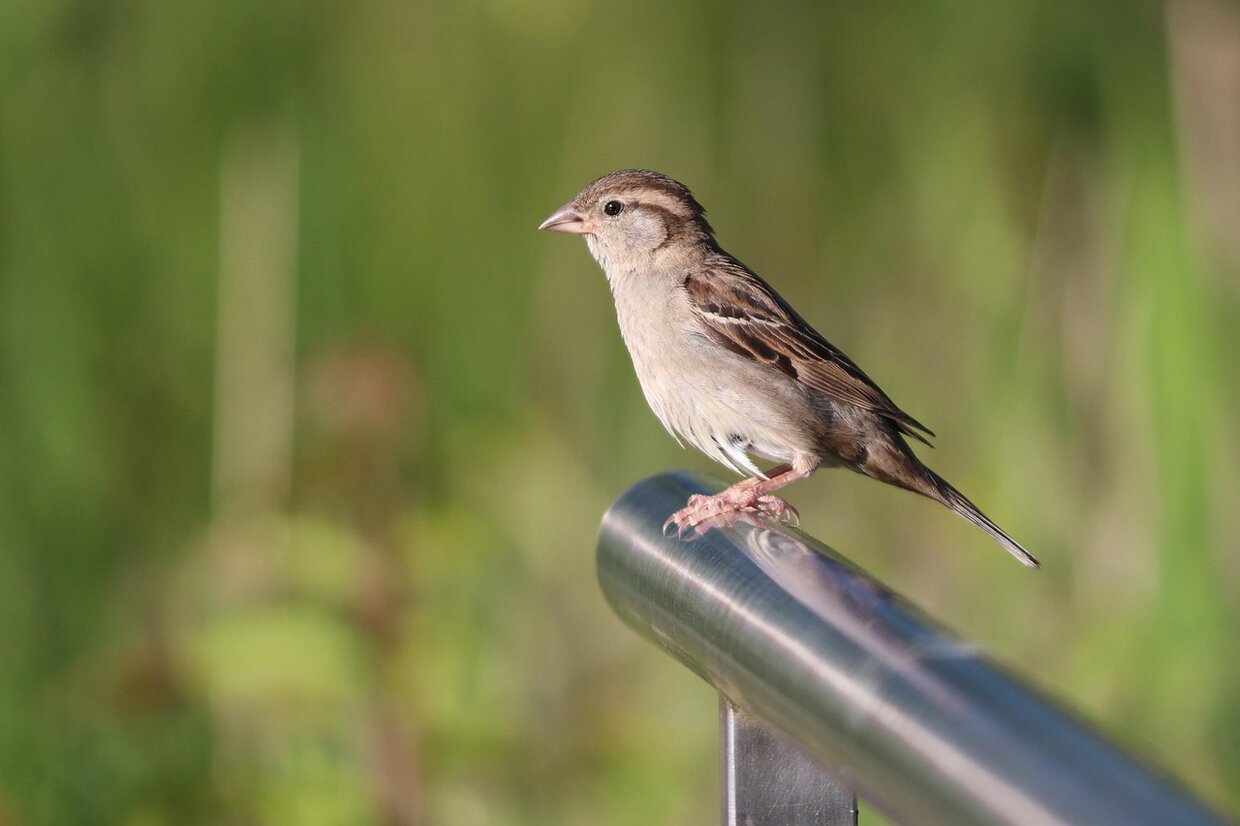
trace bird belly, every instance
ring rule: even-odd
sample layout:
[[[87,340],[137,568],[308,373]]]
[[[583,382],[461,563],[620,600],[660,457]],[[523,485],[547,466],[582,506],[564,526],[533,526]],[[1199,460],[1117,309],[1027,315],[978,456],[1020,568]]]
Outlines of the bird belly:
[[[749,454],[786,464],[816,456],[818,439],[806,388],[777,370],[732,353],[711,340],[697,327],[685,293],[661,282],[658,274],[608,273],[613,292],[625,294],[616,304],[619,326],[647,402],[668,431],[696,447],[712,459],[744,475],[761,475]]]
[[[793,463],[799,455],[814,453],[814,438],[792,412],[806,408],[802,389],[794,382],[764,366],[739,358],[708,342],[701,343],[688,336],[680,346],[665,346],[658,350],[630,346],[636,372],[649,405],[667,429],[699,449],[710,458],[744,475],[762,475],[749,454],[782,463]],[[674,358],[674,370],[657,361]]]

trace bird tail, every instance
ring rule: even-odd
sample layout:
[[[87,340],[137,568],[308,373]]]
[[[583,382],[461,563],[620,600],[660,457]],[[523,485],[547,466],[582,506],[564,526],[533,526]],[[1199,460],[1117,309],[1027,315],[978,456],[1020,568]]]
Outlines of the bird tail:
[[[924,475],[925,486],[917,491],[937,500],[988,534],[1021,563],[1031,568],[1040,568],[1040,562],[983,513],[966,497],[944,479],[923,465],[921,469]]]
[[[1021,563],[1032,568],[1039,568],[1041,563],[977,508],[972,502],[945,480],[920,462],[904,440],[893,432],[891,441],[872,443],[864,454],[863,461],[849,466],[855,470],[878,480],[919,493],[941,503],[988,534]]]

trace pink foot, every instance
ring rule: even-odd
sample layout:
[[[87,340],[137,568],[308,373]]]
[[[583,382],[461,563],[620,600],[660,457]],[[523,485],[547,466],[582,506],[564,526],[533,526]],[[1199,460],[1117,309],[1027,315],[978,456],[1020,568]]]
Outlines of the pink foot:
[[[697,529],[705,523],[718,517],[745,512],[762,514],[779,522],[795,525],[799,524],[799,514],[793,506],[776,497],[768,495],[754,497],[744,492],[736,493],[730,489],[712,496],[694,495],[689,498],[686,506],[669,517],[663,525],[663,533],[667,536],[675,536],[683,538],[687,535],[699,535],[703,531]]]
[[[755,508],[778,522],[795,527],[799,525],[799,513],[795,507],[781,499],[770,495],[759,497],[754,504]]]

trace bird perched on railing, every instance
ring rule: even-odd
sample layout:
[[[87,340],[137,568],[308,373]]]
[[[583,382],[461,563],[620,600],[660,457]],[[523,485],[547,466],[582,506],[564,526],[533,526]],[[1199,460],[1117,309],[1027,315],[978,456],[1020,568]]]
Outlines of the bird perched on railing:
[[[713,518],[738,511],[760,511],[778,519],[795,518],[796,510],[772,493],[822,467],[841,466],[938,501],[988,533],[1024,565],[1037,568],[1040,563],[957,490],[921,462],[904,437],[925,441],[934,433],[902,410],[849,358],[813,329],[771,286],[720,247],[700,205],[684,184],[649,170],[624,170],[598,178],[544,221],[539,229],[581,234],[606,275],[614,297],[620,329],[649,406],[673,436],[684,438],[711,458],[750,477],[713,496],[693,496],[663,527],[683,534]],[[750,453],[781,464],[764,473],[758,469]]]

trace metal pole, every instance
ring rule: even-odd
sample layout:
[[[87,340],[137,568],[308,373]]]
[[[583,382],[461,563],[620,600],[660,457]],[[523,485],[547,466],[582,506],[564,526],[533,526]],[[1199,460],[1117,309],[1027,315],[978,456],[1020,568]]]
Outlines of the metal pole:
[[[821,765],[786,735],[735,706],[720,694],[722,826],[857,826],[856,797],[827,774]]]
[[[619,615],[632,627],[667,650],[740,707],[791,736],[853,792],[901,822],[924,824],[1151,824],[1218,824],[1224,821],[1170,780],[1145,766],[987,660],[975,647],[946,634],[893,594],[810,536],[755,520],[714,527],[692,542],[663,536],[662,522],[692,494],[714,492],[718,484],[682,472],[650,478],[626,492],[604,517],[599,540],[598,569],[602,590]]]

